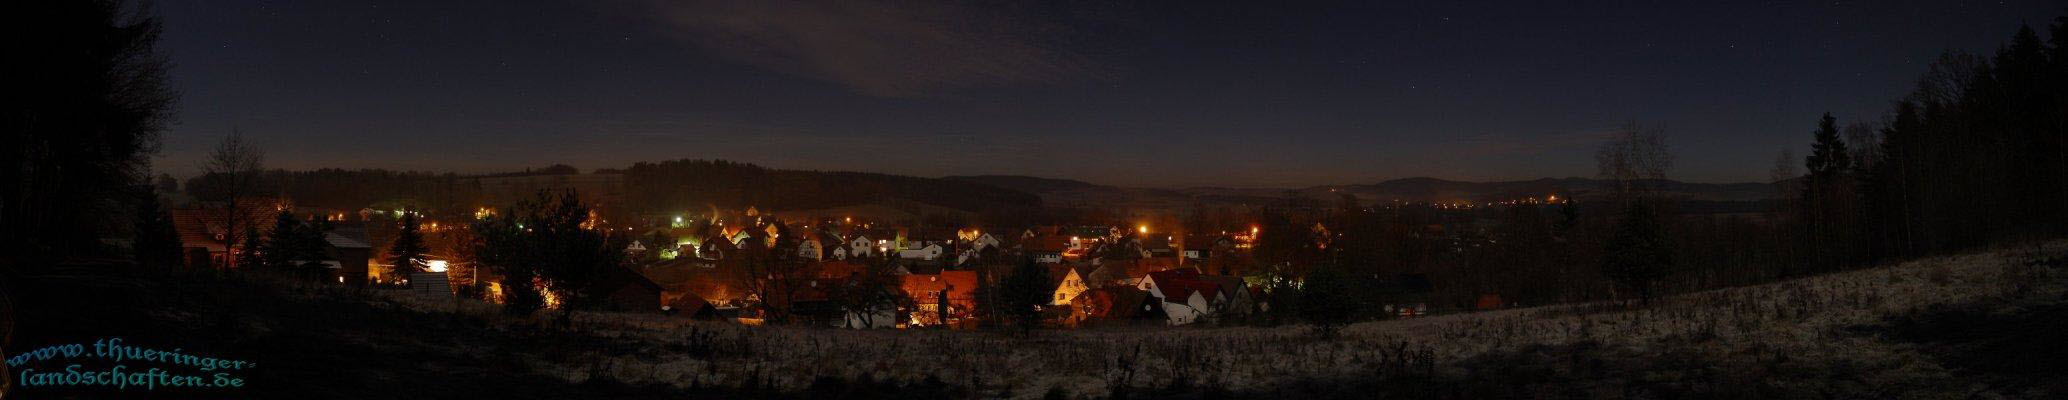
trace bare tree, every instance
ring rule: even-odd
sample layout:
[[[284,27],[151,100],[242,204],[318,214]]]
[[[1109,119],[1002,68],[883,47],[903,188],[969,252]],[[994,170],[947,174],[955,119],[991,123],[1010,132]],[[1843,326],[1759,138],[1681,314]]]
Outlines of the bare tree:
[[[218,184],[212,200],[222,201],[226,206],[222,211],[224,215],[226,247],[237,242],[237,234],[241,216],[242,201],[258,187],[264,157],[263,150],[248,142],[240,129],[233,129],[231,133],[220,141],[200,166],[205,176],[214,176]],[[218,268],[233,267],[234,257],[226,256]],[[240,221],[249,225],[250,221]]]
[[[1846,143],[1855,169],[1864,171],[1872,168],[1882,159],[1881,138],[1881,130],[1882,124],[1877,122],[1855,122],[1845,126],[1842,131],[1842,138]]]
[[[1657,184],[1666,178],[1666,172],[1672,168],[1673,157],[1665,140],[1665,129],[1656,127],[1646,128],[1632,122],[1625,125],[1597,150],[1596,157],[1599,178],[1611,181],[1611,190],[1617,201],[1624,201],[1643,196],[1655,189]]]
[[[1770,183],[1779,184],[1780,182],[1799,177],[1800,173],[1796,168],[1797,164],[1801,162],[1792,151],[1793,150],[1785,149],[1780,151],[1770,172]],[[1791,191],[1786,194],[1792,194],[1795,193]]]

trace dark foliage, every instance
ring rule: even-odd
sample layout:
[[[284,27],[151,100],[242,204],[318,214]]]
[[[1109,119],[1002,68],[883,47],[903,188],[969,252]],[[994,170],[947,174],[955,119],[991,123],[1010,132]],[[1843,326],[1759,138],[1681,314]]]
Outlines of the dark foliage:
[[[476,261],[502,277],[506,313],[528,315],[543,304],[534,284],[539,282],[563,302],[561,318],[564,323],[572,311],[588,306],[586,290],[607,274],[611,268],[622,268],[624,260],[623,239],[585,226],[591,214],[575,192],[570,191],[561,193],[539,192],[535,198],[499,212],[474,224],[476,235],[474,250]]]
[[[132,255],[138,265],[156,268],[168,268],[182,266],[182,250],[179,237],[168,212],[160,201],[157,188],[150,186],[142,186],[135,201],[135,217],[133,229],[135,236],[132,247]]]
[[[1023,259],[1001,283],[999,296],[1002,309],[999,314],[1011,322],[1013,326],[1023,331],[1029,330],[1039,327],[1042,317],[1040,308],[1050,304],[1054,288],[1047,269],[1030,258]]]
[[[1657,282],[1673,272],[1674,264],[1673,249],[1665,232],[1661,213],[1655,205],[1640,201],[1628,205],[1607,243],[1602,266],[1602,274],[1627,294],[1623,297],[1634,296],[1647,303],[1656,295]]]
[[[387,273],[395,277],[406,277],[408,273],[415,270],[415,266],[424,259],[424,255],[429,251],[424,242],[420,229],[420,223],[415,212],[405,212],[398,222],[398,228],[395,239],[388,248],[390,266]]]
[[[157,148],[159,136],[169,122],[176,95],[167,82],[168,61],[156,48],[161,32],[160,21],[148,7],[111,0],[25,2],[11,5],[4,19],[16,31],[8,35],[9,62],[0,65],[0,76],[7,81],[8,110],[0,115],[0,183],[0,228],[8,257],[61,256],[96,251],[100,238],[124,230],[132,184],[142,183],[141,171]]]

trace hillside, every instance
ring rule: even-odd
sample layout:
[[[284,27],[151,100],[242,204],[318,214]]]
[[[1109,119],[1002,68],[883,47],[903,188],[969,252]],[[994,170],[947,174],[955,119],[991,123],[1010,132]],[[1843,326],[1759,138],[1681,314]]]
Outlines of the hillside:
[[[1529,198],[1542,198],[1554,194],[1587,200],[1598,196],[1608,185],[1607,181],[1584,178],[1546,178],[1523,181],[1471,182],[1422,177],[1397,179],[1371,184],[1308,187],[1304,188],[1240,188],[1202,187],[1163,189],[1117,187],[1072,180],[1019,176],[988,175],[947,177],[943,179],[977,183],[1039,195],[1050,206],[1102,206],[1140,208],[1182,209],[1196,204],[1215,205],[1252,205],[1269,204],[1283,198],[1289,192],[1296,192],[1307,197],[1331,201],[1343,193],[1351,194],[1366,204],[1394,201],[1411,202],[1477,203]],[[1783,193],[1776,185],[1763,183],[1695,183],[1666,180],[1653,182],[1665,195],[1685,201],[1704,203],[1745,203],[1780,199]]]
[[[704,160],[673,160],[652,163],[641,162],[624,169],[628,205],[653,211],[698,210],[710,207],[731,208],[757,207],[770,211],[821,209],[861,205],[912,202],[970,212],[1010,209],[1039,208],[1043,202],[1040,197],[1015,190],[955,180],[857,172],[831,172],[771,169],[750,164]]]
[[[581,314],[572,329],[542,327],[538,320],[504,318],[483,307],[323,286],[285,285],[263,278],[129,270],[117,265],[70,266],[36,271],[15,282],[23,321],[15,346],[23,349],[109,337],[258,363],[242,391],[163,391],[177,396],[274,398],[316,390],[354,397],[474,398],[657,397],[1040,397],[1051,394],[1100,398],[1122,389],[1137,398],[1300,396],[1304,398],[1896,398],[1982,397],[2055,398],[2068,394],[2068,375],[2056,367],[2068,348],[2057,336],[2068,324],[2068,242],[2052,242],[1661,299],[1649,306],[1566,305],[1355,324],[1335,340],[1316,340],[1303,326],[1043,331],[1028,337],[969,331],[850,331],[696,323],[650,315]]]

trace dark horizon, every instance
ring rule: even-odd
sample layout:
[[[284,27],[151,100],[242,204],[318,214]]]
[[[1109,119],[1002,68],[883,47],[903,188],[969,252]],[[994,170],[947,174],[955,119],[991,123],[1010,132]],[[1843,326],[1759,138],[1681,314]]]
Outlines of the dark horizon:
[[[169,3],[161,5],[174,85],[183,92],[180,122],[166,135],[156,168],[187,177],[209,145],[237,127],[269,151],[268,166],[288,169],[375,168],[483,173],[562,163],[589,169],[679,158],[724,159],[786,169],[846,170],[920,176],[996,174],[1048,177],[1134,187],[1306,187],[1424,176],[1472,182],[1594,175],[1591,152],[1603,134],[1627,122],[1665,127],[1679,161],[1670,177],[1691,182],[1763,182],[1777,152],[1804,146],[1819,114],[1830,110],[1844,123],[1878,118],[1942,50],[1990,54],[2020,22],[2041,28],[2063,8],[2049,1],[1986,4],[1760,4],[1615,6],[1581,10],[1558,5],[1344,5],[1278,8],[1216,5],[930,6],[660,3],[536,4]]]

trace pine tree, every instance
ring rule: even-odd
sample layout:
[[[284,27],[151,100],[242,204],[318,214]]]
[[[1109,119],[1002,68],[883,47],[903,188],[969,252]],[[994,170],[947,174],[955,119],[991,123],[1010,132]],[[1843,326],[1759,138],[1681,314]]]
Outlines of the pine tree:
[[[999,316],[1006,318],[1024,332],[1039,326],[1041,318],[1040,307],[1049,304],[1054,288],[1049,286],[1052,282],[1047,270],[1031,258],[1024,258],[1001,284],[1001,311]]]
[[[1812,267],[1834,268],[1858,262],[1861,236],[1855,214],[1859,201],[1856,197],[1853,161],[1845,142],[1840,138],[1834,117],[1826,112],[1820,119],[1814,137],[1812,152],[1806,159],[1807,175],[1802,197],[1802,220],[1808,237],[1814,244],[1811,249]]]
[[[1846,144],[1840,137],[1835,118],[1828,112],[1822,116],[1814,133],[1814,141],[1811,154],[1807,159],[1807,167],[1814,186],[1817,181],[1831,179],[1852,169],[1851,162]]]
[[[1312,325],[1315,333],[1325,338],[1332,338],[1344,326],[1356,320],[1360,313],[1369,308],[1358,294],[1358,276],[1342,267],[1334,265],[1321,265],[1309,272],[1300,285],[1298,305],[1294,311],[1300,319]]]
[[[1634,294],[1645,303],[1655,296],[1656,282],[1669,275],[1674,265],[1673,250],[1665,232],[1657,207],[1641,201],[1631,203],[1617,224],[1607,244],[1602,269],[1605,278],[1612,282],[1623,292]]]
[[[134,230],[136,235],[133,247],[134,259],[138,265],[146,267],[163,268],[177,267],[182,265],[182,245],[170,216],[161,203],[155,187],[147,187],[140,192],[136,204]]]
[[[414,212],[405,212],[401,217],[399,229],[396,238],[389,248],[390,261],[391,265],[388,272],[391,279],[407,276],[409,272],[414,271],[416,263],[423,259],[423,255],[428,251],[419,230],[419,222]]]
[[[936,311],[937,317],[936,324],[944,328],[949,327],[950,309],[950,305],[947,292],[953,289],[951,284],[944,288],[943,290],[937,291],[936,306]]]
[[[238,268],[252,268],[264,266],[264,261],[260,255],[271,251],[255,227],[247,225],[243,235],[243,244],[241,248],[241,252],[236,255],[236,264]]]
[[[262,258],[265,267],[276,269],[288,269],[298,266],[293,264],[297,261],[310,261],[306,257],[308,252],[302,239],[300,231],[304,229],[290,211],[282,210],[276,216],[273,229],[267,236],[268,249]]]

